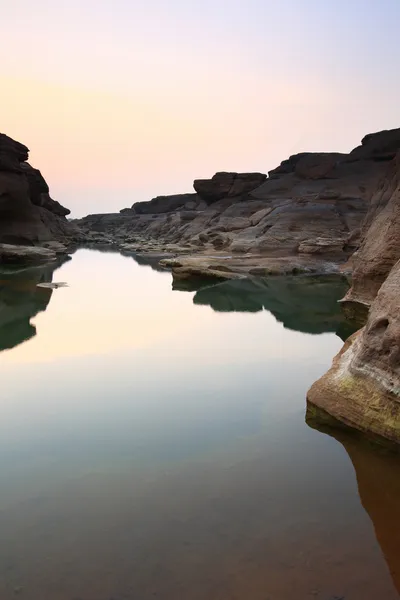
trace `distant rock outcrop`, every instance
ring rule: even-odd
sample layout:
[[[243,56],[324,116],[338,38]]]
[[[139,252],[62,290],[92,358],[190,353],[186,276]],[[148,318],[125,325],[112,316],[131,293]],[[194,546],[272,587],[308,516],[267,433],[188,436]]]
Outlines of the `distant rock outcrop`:
[[[79,237],[79,233],[75,227],[69,223],[65,217],[71,212],[50,197],[48,186],[39,170],[33,168],[28,162],[28,148],[4,134],[0,134],[0,243],[30,245],[56,239],[62,241]]]
[[[200,197],[208,204],[212,204],[224,198],[240,198],[258,187],[266,180],[267,176],[261,173],[244,173],[218,172],[210,179],[199,179],[194,181],[193,187]]]
[[[387,171],[388,162],[396,150],[400,150],[400,129],[365,136],[361,145],[348,154],[338,153],[301,153],[290,157],[267,175],[260,173],[241,173],[219,172],[210,179],[198,179],[194,181],[195,194],[187,194],[159,197],[147,202],[135,203],[131,209],[123,209],[120,215],[90,215],[79,221],[79,225],[90,239],[111,240],[125,250],[183,252],[190,256],[190,273],[196,273],[193,262],[197,255],[204,271],[204,256],[211,256],[222,252],[233,257],[231,264],[228,258],[224,263],[229,267],[245,256],[252,255],[251,269],[260,256],[264,267],[264,258],[291,258],[302,267],[310,261],[314,272],[315,262],[319,261],[321,272],[330,272],[332,268],[346,262],[359,245],[361,228],[369,207],[371,194]],[[222,271],[216,275],[226,276]]]

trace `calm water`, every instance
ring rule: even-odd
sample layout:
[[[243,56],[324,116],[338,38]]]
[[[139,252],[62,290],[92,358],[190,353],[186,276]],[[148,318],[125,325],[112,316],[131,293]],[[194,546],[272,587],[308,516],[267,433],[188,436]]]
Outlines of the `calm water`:
[[[341,433],[334,438],[307,425],[305,421],[305,394],[310,384],[326,370],[347,333],[335,301],[346,291],[344,282],[335,278],[317,279],[270,278],[267,282],[229,282],[193,291],[172,289],[170,274],[153,270],[130,257],[82,250],[57,270],[37,269],[0,276],[0,353],[1,402],[0,437],[0,599],[47,600],[241,600],[356,600],[397,599],[400,588],[400,463],[397,457],[384,455]],[[66,281],[70,287],[52,290],[36,287],[38,281]]]

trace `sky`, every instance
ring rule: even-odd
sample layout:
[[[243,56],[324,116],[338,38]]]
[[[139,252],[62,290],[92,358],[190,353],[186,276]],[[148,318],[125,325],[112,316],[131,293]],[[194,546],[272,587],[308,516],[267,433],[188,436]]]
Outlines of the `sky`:
[[[293,153],[301,151],[350,151],[366,133],[400,126],[400,87],[399,0],[274,0],[56,0],[14,0],[2,7],[0,26],[0,130],[30,147],[30,163],[43,171],[53,197],[72,210],[72,217],[97,212],[114,212],[158,195],[191,192],[193,179],[211,177],[217,170],[267,172]]]

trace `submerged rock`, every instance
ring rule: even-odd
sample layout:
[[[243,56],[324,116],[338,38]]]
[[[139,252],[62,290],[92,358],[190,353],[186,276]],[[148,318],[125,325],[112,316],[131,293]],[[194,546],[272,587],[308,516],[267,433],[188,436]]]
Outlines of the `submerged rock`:
[[[68,284],[65,282],[43,282],[37,284],[37,287],[51,289],[57,289],[61,287],[68,287]]]

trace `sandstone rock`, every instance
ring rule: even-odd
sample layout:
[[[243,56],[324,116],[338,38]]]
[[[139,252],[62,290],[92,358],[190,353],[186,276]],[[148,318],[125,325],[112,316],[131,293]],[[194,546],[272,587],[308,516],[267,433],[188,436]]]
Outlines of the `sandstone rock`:
[[[371,436],[384,438],[391,442],[400,443],[400,313],[399,308],[400,260],[393,268],[389,276],[381,288],[372,306],[366,326],[350,338],[335,359],[329,372],[313,385],[308,394],[310,409],[324,420],[330,418],[338,423],[357,429]]]
[[[321,153],[303,152],[291,156],[285,160],[276,168],[269,172],[269,178],[275,178],[294,173],[300,177],[307,179],[317,179],[324,178],[331,173],[336,164],[348,155],[340,153]]]
[[[189,202],[193,202],[196,206],[197,194],[181,194],[166,196],[159,196],[147,202],[138,202],[132,205],[132,208],[136,214],[151,214],[164,213],[174,211],[182,207]]]
[[[241,279],[253,274],[257,276],[299,274],[303,273],[326,274],[332,274],[339,273],[337,266],[331,262],[312,257],[269,257],[257,255],[250,253],[243,255],[228,255],[225,249],[211,254],[199,253],[189,255],[183,252],[178,258],[161,260],[160,263],[163,267],[172,269],[173,278],[180,279],[193,277],[202,278],[217,278],[221,280],[230,279]]]
[[[259,173],[241,173],[219,172],[214,175],[211,179],[195,180],[193,185],[195,190],[199,195],[207,204],[211,204],[226,197],[231,198],[239,197],[253,190],[266,180],[266,175]]]
[[[55,241],[48,241],[50,242],[45,242],[41,244],[41,247],[46,248],[56,253],[57,254],[66,254],[68,251],[67,247],[59,242]]]
[[[47,248],[28,246],[20,246],[5,244],[0,244],[0,264],[8,264],[12,265],[25,264],[37,264],[51,262],[56,259],[56,252]]]
[[[345,240],[342,238],[325,238],[319,237],[312,239],[306,240],[300,243],[298,251],[304,254],[322,254],[326,255],[331,253],[337,256],[342,251]]]
[[[28,159],[28,155],[29,151],[27,147],[4,134],[0,133],[0,171],[20,172],[21,169],[20,164]]]
[[[252,253],[256,262],[263,258],[290,258],[293,264],[309,264],[312,270],[315,262],[327,269],[329,265],[349,264],[350,256],[359,245],[361,226],[368,209],[372,191],[387,171],[387,161],[377,159],[371,149],[357,158],[355,153],[302,153],[291,157],[270,173],[270,179],[260,173],[218,173],[210,180],[195,180],[194,187],[199,194],[164,197],[139,206],[140,214],[133,213],[132,209],[117,215],[90,215],[78,222],[83,231],[102,231],[117,244],[125,243],[152,244],[159,250],[166,250],[170,244],[180,248],[190,247],[192,252],[218,253],[221,249],[235,255],[236,259],[244,260],[246,254]],[[394,148],[397,143],[397,133],[386,132],[384,137],[392,139],[389,145],[379,142],[379,148]],[[380,133],[373,143],[377,146]]]
[[[371,200],[370,207],[361,233],[363,240],[360,248],[353,258],[353,284],[351,289],[344,300],[347,308],[354,308],[354,303],[359,303],[361,308],[372,303],[379,289],[393,266],[400,257],[400,151],[394,160],[390,163]]]
[[[319,179],[332,178],[334,175],[334,169],[339,162],[343,155],[336,153],[309,153],[300,157],[295,166],[294,173],[299,177],[305,179]]]
[[[192,210],[182,210],[184,211],[180,211],[179,216],[180,214],[180,219],[183,221],[193,221],[196,217],[197,219],[198,214],[196,211]]]
[[[230,239],[226,236],[220,234],[213,237],[212,242],[213,246],[217,249],[220,249],[225,247],[229,245]]]
[[[370,159],[380,161],[390,160],[394,158],[400,146],[400,128],[396,128],[398,129],[386,130],[366,135],[363,139],[361,145],[356,148],[350,153],[349,160],[355,160]]]
[[[64,217],[70,212],[49,197],[49,189],[40,172],[29,165],[26,161],[28,157],[28,149],[4,134],[0,134],[0,242],[15,244],[31,244],[53,239],[59,239],[63,241],[67,239],[79,239],[79,232],[76,227],[69,223]]]

